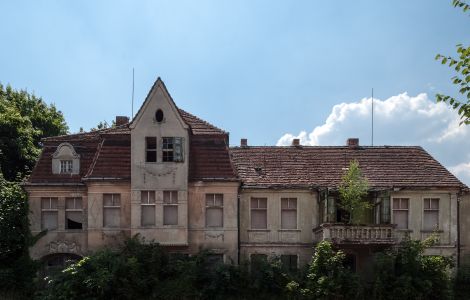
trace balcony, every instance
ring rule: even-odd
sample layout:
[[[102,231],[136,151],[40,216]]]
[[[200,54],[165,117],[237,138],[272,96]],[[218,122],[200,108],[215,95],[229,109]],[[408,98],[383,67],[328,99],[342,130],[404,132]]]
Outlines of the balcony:
[[[385,224],[375,225],[370,224],[368,225],[356,225],[332,223],[324,223],[313,230],[314,238],[315,242],[319,242],[323,240],[327,240],[338,245],[352,245],[356,244],[373,245],[389,245],[394,244],[398,241],[395,236],[395,232],[394,225]]]

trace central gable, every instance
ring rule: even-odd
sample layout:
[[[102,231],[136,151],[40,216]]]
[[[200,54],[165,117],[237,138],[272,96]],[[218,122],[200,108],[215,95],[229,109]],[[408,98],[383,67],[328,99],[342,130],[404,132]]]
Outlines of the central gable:
[[[179,127],[187,130],[189,127],[182,118],[179,111],[164,84],[162,80],[159,77],[149,92],[144,102],[129,126],[131,131],[137,128],[148,127],[146,126],[157,124],[164,127],[173,127],[171,128]]]

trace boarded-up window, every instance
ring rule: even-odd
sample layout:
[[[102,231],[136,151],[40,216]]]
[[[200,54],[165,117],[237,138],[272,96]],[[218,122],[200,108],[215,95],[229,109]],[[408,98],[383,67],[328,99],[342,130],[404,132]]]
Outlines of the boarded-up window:
[[[163,225],[177,225],[178,223],[178,192],[176,191],[164,191],[163,194]]]
[[[56,230],[58,227],[58,198],[48,197],[43,197],[45,198],[41,198],[41,226],[42,230]]]
[[[393,201],[393,223],[397,225],[397,229],[407,229],[408,227],[408,221],[409,203],[409,199],[407,198],[394,198]]]
[[[147,137],[145,138],[146,142],[146,162],[156,162],[157,160],[157,144],[156,137]]]
[[[112,228],[120,228],[120,194],[103,194],[103,227]]]
[[[223,227],[223,194],[206,194],[206,227]]]
[[[296,271],[298,268],[298,256],[296,255],[281,255],[281,263],[284,270],[289,271]]]
[[[431,231],[433,230],[437,230],[439,227],[439,198],[424,198],[423,224],[423,230]]]
[[[267,198],[251,198],[251,228],[254,229],[267,229]]]
[[[297,199],[295,198],[281,198],[281,229],[297,229]]]
[[[65,208],[65,217],[66,221],[65,223],[66,229],[83,229],[83,215],[82,198],[78,197],[70,197],[65,199],[66,203]]]
[[[184,138],[180,137],[163,137],[162,140],[162,160],[165,162],[183,162],[184,160],[183,148]]]
[[[141,224],[143,227],[148,226],[154,226],[155,224],[155,191],[141,191]]]

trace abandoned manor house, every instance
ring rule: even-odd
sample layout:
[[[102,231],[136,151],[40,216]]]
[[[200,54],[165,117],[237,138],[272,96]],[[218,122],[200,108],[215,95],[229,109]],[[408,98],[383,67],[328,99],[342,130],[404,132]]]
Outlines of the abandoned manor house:
[[[373,253],[398,244],[403,238],[424,239],[434,232],[439,238],[439,242],[427,250],[428,254],[452,255],[458,263],[470,253],[470,206],[469,189],[420,146],[362,146],[356,138],[348,139],[344,146],[303,146],[295,138],[290,146],[250,146],[245,138],[238,147],[229,147],[229,134],[205,121],[179,108],[175,103],[161,80],[157,79],[134,118],[116,117],[116,127],[88,132],[44,138],[42,153],[24,187],[29,196],[31,229],[34,235],[47,229],[47,233],[30,249],[31,257],[42,260],[46,268],[63,264],[66,259],[77,259],[101,248],[117,246],[124,240],[137,234],[149,241],[154,240],[173,253],[194,254],[206,249],[211,251],[214,260],[236,264],[240,261],[278,257],[287,268],[295,269],[311,261],[314,244],[327,239],[347,254],[353,268],[359,271],[371,270]],[[338,204],[341,178],[353,160],[357,161],[369,184],[368,200],[371,204],[360,225],[344,223],[345,213]]]

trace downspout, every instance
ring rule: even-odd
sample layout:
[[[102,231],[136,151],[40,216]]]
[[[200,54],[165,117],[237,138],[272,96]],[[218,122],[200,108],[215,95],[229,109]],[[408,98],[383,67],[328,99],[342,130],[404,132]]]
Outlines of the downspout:
[[[240,189],[238,189],[237,200],[237,256],[238,266],[240,263]]]
[[[461,268],[460,267],[461,245],[460,242],[460,204],[462,192],[460,190],[457,194],[457,269]]]

